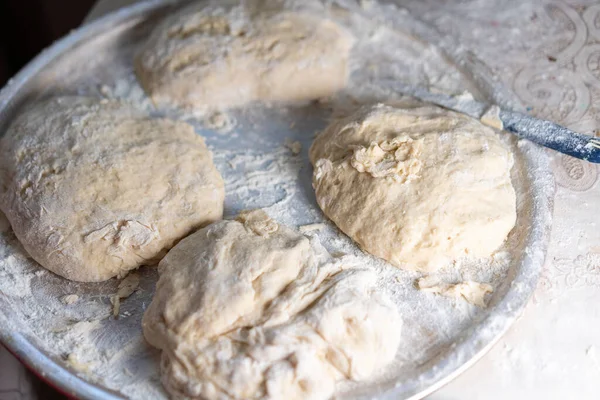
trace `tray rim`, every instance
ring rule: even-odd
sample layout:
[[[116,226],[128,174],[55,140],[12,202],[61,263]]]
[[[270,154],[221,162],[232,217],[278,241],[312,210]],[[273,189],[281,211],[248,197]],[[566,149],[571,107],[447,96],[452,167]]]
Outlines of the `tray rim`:
[[[410,400],[422,398],[436,391],[457,377],[481,359],[504,335],[522,313],[534,291],[547,255],[552,222],[555,186],[532,204],[533,215],[550,214],[545,220],[534,219],[529,235],[534,231],[539,233],[535,254],[543,253],[543,257],[534,258],[531,253],[525,256],[521,266],[529,262],[529,269],[520,268],[511,283],[520,285],[522,291],[508,290],[503,298],[494,305],[495,314],[490,313],[481,321],[474,325],[470,335],[461,338],[447,355],[441,357],[435,367],[420,375],[414,387],[410,391],[400,388],[385,388],[373,396],[383,399],[396,399],[401,395]],[[74,30],[45,49],[16,74],[0,91],[0,112],[8,107],[13,97],[27,82],[47,65],[77,45],[115,26],[143,17],[159,8],[189,2],[172,0],[143,0],[137,3],[118,9],[96,19]],[[0,323],[0,342],[36,375],[66,395],[84,399],[101,399],[113,400],[124,399],[122,394],[82,378],[74,371],[51,358],[29,341],[24,334],[5,330]],[[467,50],[449,54],[453,42],[451,38],[438,36],[436,31],[423,22],[417,21],[431,31],[410,31],[416,36],[435,46],[459,68],[469,70],[468,65],[475,64],[487,68],[474,54]],[[536,166],[527,170],[529,181],[554,179],[547,156],[541,148],[529,142],[519,142],[519,148],[528,165]],[[492,80],[493,74],[478,74],[473,77],[477,84],[488,91],[487,95],[497,104],[517,108],[522,107],[512,93]],[[502,315],[503,322],[494,317]],[[491,338],[488,333],[491,329],[494,333]]]

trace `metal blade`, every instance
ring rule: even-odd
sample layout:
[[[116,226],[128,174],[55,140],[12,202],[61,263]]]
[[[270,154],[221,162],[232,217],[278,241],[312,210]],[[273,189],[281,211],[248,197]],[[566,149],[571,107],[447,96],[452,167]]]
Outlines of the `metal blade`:
[[[471,96],[467,94],[455,96],[439,93],[433,93],[423,88],[406,84],[395,80],[383,80],[378,82],[399,92],[415,98],[421,101],[435,104],[451,110],[466,114],[478,120],[489,107],[488,104],[476,101]]]

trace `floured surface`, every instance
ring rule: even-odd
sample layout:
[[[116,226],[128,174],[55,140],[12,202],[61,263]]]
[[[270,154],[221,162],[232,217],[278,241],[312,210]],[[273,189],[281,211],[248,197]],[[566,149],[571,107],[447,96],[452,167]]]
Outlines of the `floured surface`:
[[[506,138],[515,154],[515,165],[512,172],[518,203],[517,229],[513,230],[506,245],[490,260],[464,263],[461,275],[451,268],[440,272],[439,279],[451,284],[470,280],[493,285],[494,291],[487,309],[417,290],[413,282],[422,275],[398,270],[362,252],[324,218],[315,201],[307,152],[316,131],[323,129],[332,113],[331,103],[322,102],[308,106],[284,109],[261,107],[225,113],[227,121],[236,121],[225,129],[210,130],[209,115],[170,115],[188,120],[195,126],[213,152],[215,164],[225,180],[225,213],[228,218],[244,209],[265,207],[270,216],[289,226],[326,225],[305,233],[317,237],[332,254],[344,253],[356,256],[365,267],[375,270],[382,290],[389,294],[398,307],[405,327],[397,357],[393,365],[371,383],[356,388],[340,387],[341,392],[353,388],[352,396],[369,396],[398,385],[396,398],[422,390],[440,378],[432,367],[445,372],[448,359],[456,360],[457,366],[467,361],[482,344],[473,344],[464,355],[450,351],[453,344],[467,341],[489,315],[496,324],[479,336],[487,343],[509,325],[515,315],[498,315],[496,307],[505,298],[526,297],[530,290],[530,280],[537,277],[536,264],[541,258],[539,239],[543,232],[536,231],[533,237],[527,229],[538,218],[549,222],[549,211],[543,214],[545,197],[551,192],[551,181],[538,179],[534,184],[528,174],[540,174],[527,168],[526,162],[543,163],[528,146],[520,146],[510,138]],[[110,298],[118,292],[118,281],[113,280],[100,284],[75,284],[44,271],[26,257],[5,223],[0,219],[0,305],[8,318],[1,314],[2,325],[26,335],[41,350],[90,381],[117,390],[130,398],[149,399],[166,398],[158,379],[159,354],[145,343],[141,334],[141,315],[151,299],[156,276],[154,268],[141,268],[139,288],[120,302],[119,319],[113,319]],[[386,6],[384,11],[374,4],[365,11],[373,14],[374,23],[365,23],[361,18],[340,8],[338,14],[363,39],[358,41],[351,57],[350,96],[341,96],[335,104],[353,107],[357,101],[383,100],[396,97],[386,89],[364,83],[373,79],[394,77],[415,83],[428,83],[431,89],[455,94],[465,90],[476,91],[478,85],[463,76],[434,49],[404,32],[386,27],[384,21],[395,18],[408,31],[423,29],[410,16]],[[151,104],[133,77],[130,61],[135,45],[147,32],[152,20],[145,26],[114,29],[50,67],[23,90],[22,96],[39,93],[42,87],[51,93],[83,93],[130,99],[142,108],[149,109]],[[286,140],[302,144],[298,155],[285,145]],[[72,304],[64,304],[62,297],[75,294],[80,298]],[[529,279],[523,284],[511,285],[511,278]],[[95,61],[81,68],[82,59]],[[10,111],[3,110],[0,124]],[[103,58],[90,57],[103,51]]]

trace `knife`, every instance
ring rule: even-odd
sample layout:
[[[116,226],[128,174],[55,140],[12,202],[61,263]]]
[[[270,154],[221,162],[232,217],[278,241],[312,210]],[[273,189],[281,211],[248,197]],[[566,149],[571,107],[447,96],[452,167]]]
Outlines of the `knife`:
[[[577,133],[550,121],[540,119],[521,113],[502,109],[498,109],[497,117],[502,123],[503,129],[519,137],[579,159],[594,163],[600,163],[600,138]],[[480,119],[493,106],[464,96],[453,96],[430,92],[426,89],[391,80],[386,80],[378,82],[394,90],[410,96],[424,102],[430,103]]]

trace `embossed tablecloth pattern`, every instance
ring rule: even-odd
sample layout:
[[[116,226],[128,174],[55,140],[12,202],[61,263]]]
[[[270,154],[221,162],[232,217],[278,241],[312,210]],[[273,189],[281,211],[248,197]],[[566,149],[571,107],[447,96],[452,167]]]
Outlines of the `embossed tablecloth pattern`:
[[[568,398],[591,399],[600,397],[600,307],[600,216],[600,185],[598,181],[599,170],[597,166],[553,153],[553,167],[557,183],[554,223],[550,248],[543,275],[534,296],[523,316],[502,340],[477,364],[449,385],[429,397],[432,399],[561,399]],[[401,0],[402,4],[414,14],[446,34],[454,36],[461,44],[473,52],[491,68],[495,76],[519,98],[532,114],[558,122],[581,132],[600,136],[600,3],[584,0],[555,2],[507,0]],[[94,17],[132,1],[128,0],[101,0],[89,17]],[[0,367],[0,378],[8,366],[6,361]]]

